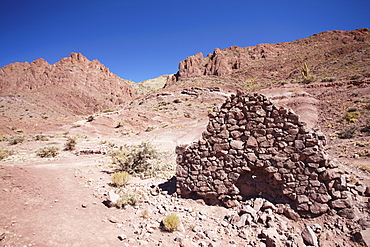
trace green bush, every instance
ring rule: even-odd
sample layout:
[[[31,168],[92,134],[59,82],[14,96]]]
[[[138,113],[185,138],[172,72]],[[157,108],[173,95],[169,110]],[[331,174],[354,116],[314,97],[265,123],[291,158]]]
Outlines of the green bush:
[[[121,171],[126,171],[131,174],[136,173],[148,173],[153,168],[151,161],[157,158],[159,154],[157,150],[148,142],[144,142],[139,145],[135,146],[126,146],[121,150],[117,150],[109,153],[112,157],[112,162],[120,167]]]
[[[69,137],[68,136],[67,141],[64,146],[64,150],[66,151],[70,151],[74,150],[77,143],[76,138],[74,137]]]
[[[55,157],[59,154],[59,148],[55,146],[48,146],[38,149],[38,151],[36,153],[36,155],[42,158],[46,158]]]
[[[121,171],[123,172],[119,172],[113,173],[113,175],[111,177],[112,184],[116,186],[117,187],[121,187],[127,185],[131,178],[129,173],[125,171]]]
[[[163,221],[162,221],[164,229],[171,232],[177,230],[181,222],[179,217],[175,214],[174,213],[167,215]]]

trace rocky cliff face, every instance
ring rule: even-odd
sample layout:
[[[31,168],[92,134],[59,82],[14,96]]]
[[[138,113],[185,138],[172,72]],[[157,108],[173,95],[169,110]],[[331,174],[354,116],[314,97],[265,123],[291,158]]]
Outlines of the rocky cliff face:
[[[65,108],[69,109],[76,114],[87,114],[103,108],[107,108],[117,104],[121,104],[126,100],[132,98],[134,93],[132,87],[124,80],[113,74],[102,64],[97,60],[89,61],[84,55],[77,53],[71,53],[69,57],[63,58],[58,62],[52,65],[41,58],[30,63],[26,62],[22,63],[14,63],[6,66],[0,69],[0,93],[3,95],[8,94],[33,93],[37,92],[43,95],[48,95],[49,100],[58,101]]]
[[[204,57],[202,53],[191,56],[180,62],[179,66],[179,70],[168,84],[174,83],[180,80],[192,77],[209,76],[226,76],[253,80],[288,81],[297,81],[301,80],[301,68],[304,63],[307,63],[313,76],[319,81],[333,77],[336,79],[359,75],[370,77],[370,70],[368,64],[370,60],[370,31],[365,28],[352,31],[334,31],[319,33],[307,38],[287,43],[269,44],[263,44],[252,47],[240,47],[234,46],[224,50],[220,49],[215,49],[214,53]]]

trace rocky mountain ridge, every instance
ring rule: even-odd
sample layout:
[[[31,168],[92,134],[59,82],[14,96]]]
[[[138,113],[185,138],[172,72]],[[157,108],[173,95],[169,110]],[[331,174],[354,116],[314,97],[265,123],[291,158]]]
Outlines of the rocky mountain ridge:
[[[68,108],[81,108],[79,109],[71,109],[72,112],[84,114],[91,113],[100,109],[111,106],[123,103],[125,99],[133,98],[134,94],[132,87],[128,83],[128,81],[120,78],[114,74],[106,67],[97,60],[89,61],[86,57],[79,53],[71,53],[69,57],[62,58],[59,62],[51,65],[48,62],[41,58],[30,63],[26,62],[22,63],[15,63],[5,66],[0,69],[0,91],[2,95],[7,94],[16,94],[28,92],[28,93],[37,91],[43,94],[47,93],[51,99],[56,98],[65,98],[66,100],[61,102]],[[67,99],[72,99],[79,101],[82,105],[70,106]]]
[[[0,93],[17,93],[21,91],[26,91],[38,89],[49,85],[66,87],[73,86],[77,86],[77,84],[86,85],[101,90],[106,93],[112,93],[116,91],[113,89],[121,89],[117,92],[122,92],[120,96],[129,97],[133,97],[131,88],[127,85],[127,81],[120,78],[114,74],[106,67],[97,60],[89,61],[86,57],[79,53],[71,53],[69,57],[62,58],[59,62],[51,65],[45,60],[40,58],[30,63],[26,62],[22,63],[18,62],[7,65],[0,69]],[[109,82],[109,87],[105,84]],[[69,82],[73,85],[68,85]],[[101,86],[98,82],[102,84]]]
[[[62,120],[74,118],[82,115],[86,115],[105,110],[114,109],[119,105],[134,97],[135,93],[133,88],[129,81],[120,78],[111,72],[101,63],[97,60],[90,61],[86,57],[79,53],[71,53],[70,56],[63,58],[58,62],[52,65],[41,58],[29,63],[27,62],[10,64],[0,69],[0,121],[2,125],[0,128],[0,132],[7,133],[13,129],[15,125],[19,125],[28,130],[37,129],[42,130],[42,126],[48,122],[52,124],[64,122]]]
[[[370,77],[369,63],[370,59],[370,31],[365,28],[349,31],[328,31],[316,34],[307,38],[294,41],[274,44],[261,44],[256,46],[246,47],[240,47],[234,46],[223,50],[216,47],[213,53],[203,57],[203,53],[198,53],[185,59],[179,63],[179,70],[171,79],[167,85],[171,85],[188,78],[211,77],[217,77],[225,79],[239,79],[238,83],[253,84],[271,82],[299,82],[303,79],[301,73],[302,67],[306,62],[312,76],[312,81],[330,81],[340,79],[347,79],[353,77]]]

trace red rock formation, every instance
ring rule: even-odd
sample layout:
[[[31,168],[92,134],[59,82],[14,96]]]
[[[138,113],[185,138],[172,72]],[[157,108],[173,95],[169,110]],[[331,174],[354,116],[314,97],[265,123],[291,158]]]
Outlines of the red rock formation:
[[[183,77],[200,76],[204,74],[203,64],[202,63],[204,59],[202,53],[199,53],[192,56],[186,58],[185,61],[181,61],[179,65],[179,77]]]
[[[370,44],[370,30],[363,28],[352,31],[335,31],[319,33],[307,38],[287,43],[269,44],[263,44],[256,46],[243,48],[235,46],[223,50],[217,48],[213,53],[204,58],[201,52],[180,62],[178,71],[167,85],[172,84],[179,80],[193,77],[206,76],[231,76],[236,78],[257,79],[280,81],[297,81],[301,79],[300,67],[306,62],[310,67],[311,73],[321,80],[327,77],[339,77],[343,78],[362,71],[364,75],[370,75],[369,67],[366,62],[370,59],[370,54],[368,51]],[[353,67],[360,68],[357,72],[348,68]]]
[[[132,87],[124,80],[112,73],[102,64],[97,60],[89,61],[84,55],[77,53],[72,53],[69,57],[63,58],[55,64],[51,65],[41,58],[30,63],[26,62],[22,63],[15,63],[5,66],[0,69],[0,94],[17,94],[21,92],[34,91],[39,91],[48,94],[51,99],[55,100],[59,98],[65,107],[71,109],[75,113],[87,114],[105,107],[110,107],[113,105],[122,103],[134,96]]]

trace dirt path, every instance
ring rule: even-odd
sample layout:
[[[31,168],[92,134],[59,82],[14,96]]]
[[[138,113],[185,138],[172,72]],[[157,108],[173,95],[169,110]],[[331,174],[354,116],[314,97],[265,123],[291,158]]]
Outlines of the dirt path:
[[[88,182],[105,175],[98,172],[96,168],[96,157],[79,157],[74,159],[66,160],[39,166],[28,165],[16,166],[0,166],[0,173],[0,230],[5,231],[5,238],[0,243],[5,246],[116,246],[120,243],[117,237],[121,231],[107,220],[113,209],[106,208],[93,194]],[[89,171],[92,179],[85,176]],[[90,167],[86,167],[86,163],[90,163]]]

